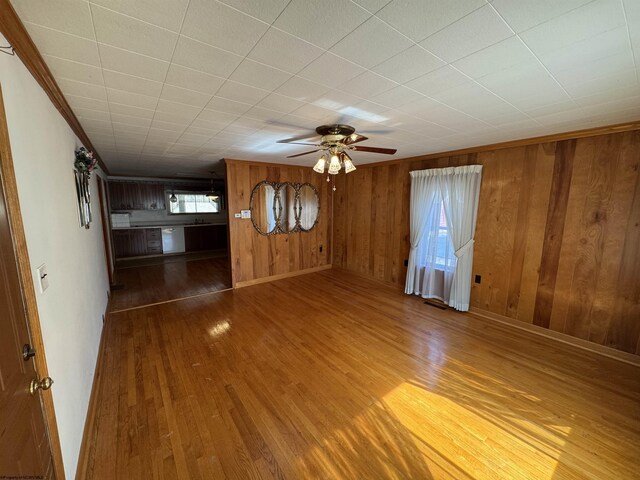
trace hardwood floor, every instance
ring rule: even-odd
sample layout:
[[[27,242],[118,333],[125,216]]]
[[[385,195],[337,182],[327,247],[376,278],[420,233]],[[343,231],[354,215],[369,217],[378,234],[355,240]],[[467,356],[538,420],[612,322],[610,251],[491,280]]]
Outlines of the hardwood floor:
[[[122,287],[112,289],[110,308],[111,312],[208,293],[230,288],[231,285],[228,256],[214,258],[192,259],[183,258],[179,261],[171,257],[155,259],[156,264],[148,265],[142,264],[138,266],[115,269],[114,282]],[[139,262],[153,262],[154,259],[143,259]]]
[[[327,271],[109,315],[105,328],[105,350],[98,381],[96,422],[88,443],[87,479],[179,478],[184,479],[260,478],[439,479],[639,479],[640,409],[640,368],[504,325],[447,310],[442,311],[390,287],[337,270]]]

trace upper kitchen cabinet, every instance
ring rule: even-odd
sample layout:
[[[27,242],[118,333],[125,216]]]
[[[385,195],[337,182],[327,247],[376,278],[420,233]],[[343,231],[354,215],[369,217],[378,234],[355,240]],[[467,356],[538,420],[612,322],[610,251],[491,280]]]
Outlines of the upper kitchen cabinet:
[[[165,188],[163,184],[157,183],[143,183],[111,180],[109,183],[109,194],[111,211],[128,210],[163,210],[166,208],[165,201]]]

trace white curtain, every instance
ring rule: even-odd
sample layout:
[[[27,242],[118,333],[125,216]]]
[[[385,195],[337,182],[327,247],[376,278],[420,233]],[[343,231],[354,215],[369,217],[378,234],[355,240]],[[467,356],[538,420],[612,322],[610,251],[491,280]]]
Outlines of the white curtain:
[[[473,240],[476,222],[482,165],[473,165],[411,172],[410,238],[411,246],[405,293],[421,295],[425,298],[437,298],[458,310],[467,311],[469,307],[473,258]],[[441,208],[446,218],[446,228],[441,221]]]
[[[432,212],[437,208],[436,201],[439,195],[439,183],[435,175],[429,174],[429,170],[411,172],[410,227],[410,249],[405,289],[405,293],[411,294],[420,292],[420,278],[419,271],[421,263],[418,257],[417,252],[423,238],[428,220],[433,214]]]
[[[452,281],[450,297],[448,304],[457,310],[468,311],[470,298],[473,257],[473,248],[480,188],[482,165],[472,165],[447,169],[448,173],[440,178],[442,198],[446,217],[451,239],[457,259],[457,264]]]

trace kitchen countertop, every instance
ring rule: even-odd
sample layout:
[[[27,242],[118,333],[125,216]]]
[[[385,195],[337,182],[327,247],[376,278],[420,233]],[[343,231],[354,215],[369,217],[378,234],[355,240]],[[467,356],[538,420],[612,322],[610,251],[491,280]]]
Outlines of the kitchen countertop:
[[[216,222],[218,223],[210,223],[188,224],[151,224],[139,225],[133,224],[128,227],[113,227],[112,230],[126,230],[135,229],[158,228],[164,228],[187,227],[191,227],[214,226],[227,225],[227,223]]]

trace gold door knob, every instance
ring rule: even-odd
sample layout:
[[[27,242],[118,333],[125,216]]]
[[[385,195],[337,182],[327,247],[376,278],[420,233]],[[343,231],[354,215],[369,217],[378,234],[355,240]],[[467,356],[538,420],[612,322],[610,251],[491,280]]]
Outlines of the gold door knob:
[[[50,377],[44,377],[41,381],[36,378],[31,381],[29,390],[32,395],[34,395],[38,389],[47,390],[51,388],[53,381]]]

